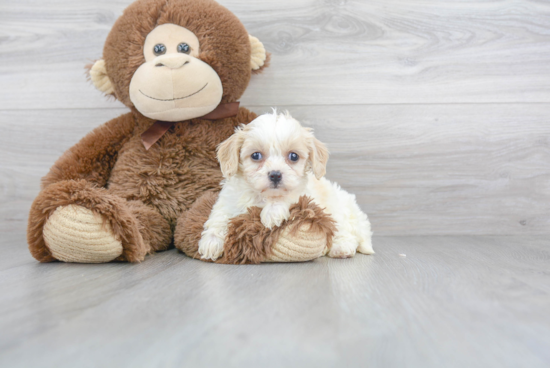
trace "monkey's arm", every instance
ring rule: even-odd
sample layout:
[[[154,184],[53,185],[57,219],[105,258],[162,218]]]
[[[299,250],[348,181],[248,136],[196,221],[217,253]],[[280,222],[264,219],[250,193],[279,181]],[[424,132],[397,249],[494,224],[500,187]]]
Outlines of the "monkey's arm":
[[[42,180],[42,190],[53,184],[65,180],[85,180],[99,187],[103,187],[107,183],[112,169],[117,159],[119,151],[123,145],[131,136],[135,126],[135,122],[131,113],[129,113],[113,119],[92,131],[79,142],[64,153],[55,163],[48,173]]]

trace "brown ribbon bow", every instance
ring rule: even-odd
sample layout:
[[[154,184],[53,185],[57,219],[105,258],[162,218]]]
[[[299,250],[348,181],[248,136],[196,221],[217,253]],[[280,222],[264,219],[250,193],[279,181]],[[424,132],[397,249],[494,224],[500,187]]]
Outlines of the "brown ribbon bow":
[[[146,150],[147,150],[159,140],[176,122],[157,121],[141,135],[142,142]],[[239,106],[240,102],[234,102],[230,103],[225,103],[221,104],[213,111],[197,119],[215,120],[235,116],[238,114]]]

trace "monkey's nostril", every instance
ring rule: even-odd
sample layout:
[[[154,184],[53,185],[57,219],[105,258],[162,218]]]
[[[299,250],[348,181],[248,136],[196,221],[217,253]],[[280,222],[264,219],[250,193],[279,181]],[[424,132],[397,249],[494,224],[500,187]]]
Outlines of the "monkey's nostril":
[[[154,62],[155,67],[165,67],[169,69],[178,69],[183,67],[191,62],[191,60],[187,60],[188,56],[182,56],[178,57],[178,56],[163,55],[162,57],[158,57],[158,58],[155,63]]]

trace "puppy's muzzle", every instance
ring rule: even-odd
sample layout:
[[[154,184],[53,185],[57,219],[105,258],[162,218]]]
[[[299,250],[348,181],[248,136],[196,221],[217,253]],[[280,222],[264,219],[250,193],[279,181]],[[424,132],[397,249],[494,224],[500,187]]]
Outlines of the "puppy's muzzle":
[[[269,179],[274,187],[277,188],[282,179],[282,175],[280,171],[270,171],[268,174]]]

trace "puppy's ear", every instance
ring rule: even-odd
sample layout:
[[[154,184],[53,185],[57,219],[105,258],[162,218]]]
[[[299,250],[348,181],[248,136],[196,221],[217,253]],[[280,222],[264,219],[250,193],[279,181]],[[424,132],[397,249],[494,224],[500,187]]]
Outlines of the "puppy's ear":
[[[237,129],[233,135],[229,138],[220,144],[217,149],[217,157],[220,164],[222,173],[225,178],[229,178],[233,176],[237,173],[239,165],[240,154],[240,150],[244,141],[244,134],[241,129]]]
[[[309,149],[309,156],[311,163],[312,170],[316,178],[319,179],[325,175],[326,171],[326,167],[328,160],[329,156],[329,152],[325,144],[320,141],[314,137],[311,138]]]

